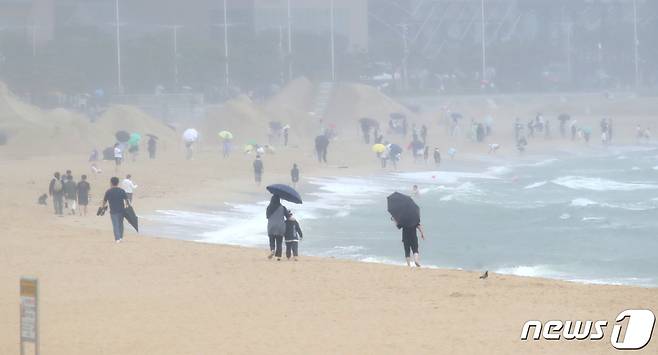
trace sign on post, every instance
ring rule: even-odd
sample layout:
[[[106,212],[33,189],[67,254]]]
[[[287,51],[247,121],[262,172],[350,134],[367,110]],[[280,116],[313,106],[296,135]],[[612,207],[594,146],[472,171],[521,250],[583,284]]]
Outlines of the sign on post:
[[[34,344],[35,350],[35,354],[39,355],[38,326],[38,280],[33,278],[21,278],[20,283],[20,347],[21,355],[25,354],[24,343],[30,343]]]

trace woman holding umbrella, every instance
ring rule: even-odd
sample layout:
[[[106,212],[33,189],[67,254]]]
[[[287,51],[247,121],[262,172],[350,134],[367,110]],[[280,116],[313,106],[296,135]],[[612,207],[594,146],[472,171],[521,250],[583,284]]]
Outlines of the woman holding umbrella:
[[[289,213],[286,207],[281,204],[280,200],[283,199],[293,203],[302,204],[302,199],[298,192],[289,186],[280,184],[276,184],[267,186],[267,190],[273,194],[270,202],[266,210],[266,216],[268,220],[268,234],[271,254],[267,257],[270,259],[275,256],[279,262],[282,255],[282,248],[283,240],[286,230],[285,218]]]
[[[413,252],[413,260],[417,268],[420,267],[419,259],[418,240],[417,231],[419,231],[422,239],[426,239],[420,222],[420,213],[419,208],[410,196],[396,192],[387,197],[388,211],[391,215],[391,219],[395,222],[398,229],[402,229],[402,241],[406,259],[407,265],[411,267],[411,255]]]
[[[275,256],[277,257],[277,261],[280,261],[282,254],[282,245],[285,232],[285,217],[288,213],[288,210],[281,204],[279,195],[273,195],[269,204],[266,210],[266,215],[268,222],[267,228],[271,253],[267,258],[271,259]]]

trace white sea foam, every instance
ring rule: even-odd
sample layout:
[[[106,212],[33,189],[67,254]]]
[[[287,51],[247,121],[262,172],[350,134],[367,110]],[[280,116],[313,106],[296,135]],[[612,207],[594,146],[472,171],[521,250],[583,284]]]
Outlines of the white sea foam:
[[[628,183],[599,178],[576,176],[565,176],[552,180],[551,183],[572,189],[577,190],[608,191],[630,191],[652,189],[658,189],[658,185],[643,183]]]
[[[584,222],[602,221],[606,220],[608,219],[604,217],[600,217],[593,216],[589,217],[584,217],[580,220]]]
[[[495,166],[487,169],[487,173],[495,176],[509,174],[512,170],[512,168],[508,166]]]
[[[521,265],[519,266],[505,267],[495,270],[495,273],[511,275],[519,276],[532,277],[555,278],[562,278],[564,274],[555,270],[547,265]]]
[[[464,180],[475,179],[499,179],[499,178],[489,173],[474,173],[466,172],[444,171],[430,171],[426,172],[398,173],[394,175],[405,180],[422,183],[456,184]]]
[[[655,170],[658,170],[658,166],[655,166],[651,169]]]
[[[547,184],[547,181],[542,181],[534,183],[528,185],[523,188],[525,189],[532,189],[537,188],[543,186]]]
[[[571,201],[570,205],[576,207],[584,207],[594,205],[598,205],[598,203],[594,201],[584,198],[576,198]]]

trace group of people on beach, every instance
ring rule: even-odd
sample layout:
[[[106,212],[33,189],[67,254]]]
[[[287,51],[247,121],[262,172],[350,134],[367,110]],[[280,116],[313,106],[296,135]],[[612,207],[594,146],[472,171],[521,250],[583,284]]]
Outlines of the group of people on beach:
[[[279,196],[273,195],[266,209],[267,229],[269,239],[270,253],[268,257],[270,259],[276,258],[277,261],[280,261],[282,257],[283,242],[285,241],[286,251],[286,259],[291,260],[298,261],[299,247],[299,243],[303,238],[303,234],[300,225],[291,211],[281,204]]]
[[[71,171],[66,169],[66,174],[62,176],[59,172],[55,172],[49,184],[48,191],[48,195],[45,194],[39,197],[38,203],[42,205],[47,205],[47,197],[51,197],[54,209],[54,213],[59,216],[63,216],[66,208],[69,215],[76,215],[77,210],[80,216],[87,214],[87,207],[89,203],[91,186],[87,180],[87,175],[81,175],[80,181],[76,183]]]
[[[86,216],[89,203],[91,199],[91,186],[85,173],[81,175],[79,182],[76,182],[71,170],[66,170],[65,174],[61,176],[60,172],[55,172],[48,186],[48,194],[41,195],[38,199],[38,204],[43,205],[47,205],[48,197],[51,197],[55,215],[61,216],[65,215],[64,210],[68,210],[67,214],[72,215]],[[138,186],[133,182],[130,173],[121,182],[121,187],[125,192],[128,200],[132,202],[133,195],[134,191]]]

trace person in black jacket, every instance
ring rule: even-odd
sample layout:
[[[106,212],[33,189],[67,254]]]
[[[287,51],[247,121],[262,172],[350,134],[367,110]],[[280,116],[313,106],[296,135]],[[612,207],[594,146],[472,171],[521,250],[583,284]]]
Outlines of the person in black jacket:
[[[261,159],[260,155],[257,155],[255,160],[253,163],[254,172],[255,178],[255,182],[259,185],[261,184],[263,171],[264,169],[263,163]]]
[[[285,237],[286,251],[286,256],[289,261],[292,253],[294,257],[294,261],[298,261],[298,244],[301,239],[303,239],[303,235],[302,231],[298,222],[293,215],[290,210],[286,215],[285,230],[284,239]]]
[[[298,167],[296,163],[294,163],[291,172],[291,180],[294,188],[297,184],[299,182],[300,172]]]

